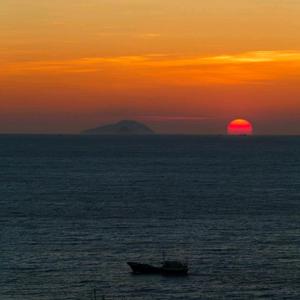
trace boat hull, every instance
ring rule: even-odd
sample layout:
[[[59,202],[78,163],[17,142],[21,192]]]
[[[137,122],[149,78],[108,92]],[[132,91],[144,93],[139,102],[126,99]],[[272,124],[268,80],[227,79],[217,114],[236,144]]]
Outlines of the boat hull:
[[[128,262],[127,264],[131,267],[133,273],[136,274],[160,274],[166,276],[184,276],[188,274],[188,268],[175,269],[163,267],[158,267],[152,266],[148,264],[144,264],[132,262]]]
[[[161,269],[157,267],[152,266],[147,264],[144,264],[132,262],[128,262],[127,264],[131,267],[133,273],[136,274],[159,274],[161,273]]]

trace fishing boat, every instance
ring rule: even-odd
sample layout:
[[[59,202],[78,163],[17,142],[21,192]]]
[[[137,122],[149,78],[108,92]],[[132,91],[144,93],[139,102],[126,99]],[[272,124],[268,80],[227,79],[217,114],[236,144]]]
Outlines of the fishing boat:
[[[179,261],[163,261],[162,265],[158,267],[157,266],[153,266],[149,264],[146,264],[134,262],[130,262],[126,263],[131,267],[133,273],[136,274],[159,274],[169,276],[180,276],[187,275],[189,269],[187,264]]]

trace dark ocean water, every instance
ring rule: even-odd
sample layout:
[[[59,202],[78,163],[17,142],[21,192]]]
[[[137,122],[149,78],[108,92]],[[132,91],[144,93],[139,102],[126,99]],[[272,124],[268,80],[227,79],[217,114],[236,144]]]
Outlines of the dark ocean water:
[[[131,299],[300,299],[300,137],[207,137],[185,136],[122,137],[54,136],[0,136],[0,300],[25,300],[91,299],[92,288],[97,288],[99,295],[106,294],[108,299],[125,297]],[[142,260],[155,263],[160,261],[163,249],[170,258],[188,258],[192,273],[187,278],[173,278],[157,276],[135,276],[130,274],[126,261]]]

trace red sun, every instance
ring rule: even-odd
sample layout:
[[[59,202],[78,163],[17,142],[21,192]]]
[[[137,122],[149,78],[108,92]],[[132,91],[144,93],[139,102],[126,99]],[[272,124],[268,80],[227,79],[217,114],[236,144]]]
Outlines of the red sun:
[[[253,133],[253,128],[252,124],[248,121],[244,119],[235,119],[228,124],[227,129],[227,133],[230,135],[252,135]]]

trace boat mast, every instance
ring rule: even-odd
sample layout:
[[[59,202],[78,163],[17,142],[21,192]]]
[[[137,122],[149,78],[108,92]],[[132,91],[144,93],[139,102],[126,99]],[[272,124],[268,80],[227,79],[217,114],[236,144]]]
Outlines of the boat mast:
[[[165,252],[163,249],[162,254],[163,262],[167,261],[166,260],[166,257]]]

